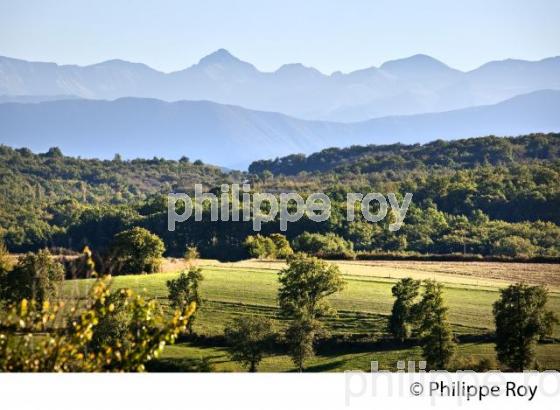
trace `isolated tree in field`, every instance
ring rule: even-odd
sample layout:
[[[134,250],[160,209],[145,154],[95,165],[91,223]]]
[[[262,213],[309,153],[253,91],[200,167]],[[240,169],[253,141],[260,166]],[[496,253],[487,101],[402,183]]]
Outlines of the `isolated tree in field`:
[[[421,301],[414,307],[415,315],[418,325],[418,331],[422,339],[422,344],[423,356],[427,363],[428,368],[432,369],[443,370],[449,367],[455,351],[455,346],[451,329],[447,319],[447,312],[448,308],[444,305],[443,294],[443,285],[433,280],[426,280],[424,283],[424,290]]]
[[[321,325],[317,320],[306,318],[295,318],[287,328],[285,336],[288,342],[289,353],[293,361],[299,372],[303,372],[305,361],[314,356],[314,343],[316,338],[322,329]]]
[[[136,227],[119,233],[115,236],[112,249],[113,273],[151,273],[159,271],[161,267],[161,259],[165,248],[163,242],[158,236],[143,228],[139,227]]]
[[[391,290],[393,295],[396,299],[393,305],[391,315],[388,324],[388,329],[395,339],[399,340],[402,342],[410,336],[411,331],[411,327],[414,321],[413,313],[414,301],[418,294],[420,285],[420,281],[409,278],[403,278],[393,286]]]
[[[546,288],[539,286],[530,286],[523,284],[514,284],[500,291],[501,295],[499,300],[494,303],[493,310],[496,327],[496,350],[499,361],[515,371],[522,371],[533,366],[535,354],[534,349],[537,342],[540,338],[551,335],[554,325],[559,322],[553,312],[546,310],[548,295]]]
[[[293,320],[286,332],[286,338],[290,345],[290,353],[295,364],[302,370],[305,359],[313,354],[313,344],[321,325],[316,319],[332,311],[325,298],[343,289],[344,285],[339,268],[335,265],[329,264],[316,258],[301,254],[295,254],[288,258],[288,267],[279,272],[279,278],[280,286],[278,296],[281,314]]]
[[[21,257],[13,268],[5,274],[0,287],[2,299],[13,302],[17,302],[24,299],[37,301],[39,303],[57,298],[64,279],[64,269],[61,263],[53,259],[49,251],[45,249],[39,251],[35,254],[29,253]]]
[[[168,290],[168,298],[172,307],[176,309],[183,309],[194,301],[199,309],[202,304],[202,299],[199,288],[200,282],[204,279],[200,268],[191,267],[187,273],[182,272],[178,278],[166,282]],[[194,312],[190,317],[187,325],[187,329],[191,334],[193,331],[192,327],[196,316]]]
[[[247,317],[239,317],[234,319],[225,329],[224,334],[230,346],[228,350],[232,360],[240,362],[243,366],[248,367],[250,372],[256,372],[258,366],[269,350],[274,334],[272,328],[272,324],[270,320],[259,316],[251,316]]]
[[[327,263],[317,258],[298,253],[288,258],[288,266],[279,272],[280,287],[278,293],[278,298],[281,312],[284,316],[294,318],[304,318],[314,319],[329,312],[330,306],[325,299],[329,296],[343,289],[344,283],[338,266]]]

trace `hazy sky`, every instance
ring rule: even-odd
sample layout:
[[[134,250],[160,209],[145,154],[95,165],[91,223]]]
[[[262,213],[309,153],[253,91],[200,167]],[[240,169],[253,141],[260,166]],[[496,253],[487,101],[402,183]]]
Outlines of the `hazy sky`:
[[[487,61],[508,58],[539,59],[560,54],[560,1],[556,0],[391,0],[284,0],[280,1],[252,0],[200,0],[196,1],[178,0],[129,1],[119,0],[0,0],[0,55],[32,60],[85,65],[115,58],[145,63],[164,72],[185,68],[216,49],[225,48],[238,57],[254,64],[260,69],[270,71],[285,63],[298,62],[315,67],[327,73],[337,70],[348,71],[419,53],[429,54],[458,69],[472,69]]]

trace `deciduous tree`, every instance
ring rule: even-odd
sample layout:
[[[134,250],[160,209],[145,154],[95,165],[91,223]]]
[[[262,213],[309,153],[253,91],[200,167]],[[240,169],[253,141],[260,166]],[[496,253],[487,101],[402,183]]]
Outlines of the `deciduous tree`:
[[[166,283],[168,290],[168,298],[172,307],[179,309],[183,309],[190,304],[194,302],[198,307],[202,306],[202,299],[199,288],[200,288],[200,282],[204,279],[201,268],[191,267],[187,273],[182,272],[178,278],[167,281]],[[187,325],[187,329],[191,334],[193,331],[192,327],[196,314],[192,314]]]
[[[161,259],[165,248],[163,242],[158,236],[143,228],[139,227],[136,227],[119,233],[115,236],[112,249],[113,273],[151,273],[159,271],[161,264]]]
[[[18,302],[24,299],[32,300],[36,301],[40,304],[45,301],[56,299],[59,293],[60,288],[64,279],[64,269],[61,263],[55,260],[47,249],[42,249],[35,254],[29,253],[20,257],[16,265],[4,275],[0,289],[1,293],[0,298],[12,302]]]
[[[521,371],[533,367],[535,355],[534,349],[538,339],[552,334],[553,326],[559,321],[552,311],[545,310],[549,294],[543,286],[530,286],[518,283],[510,286],[500,291],[500,299],[494,303],[493,311],[496,327],[496,350],[499,361],[515,371]]]
[[[395,298],[388,324],[388,329],[395,339],[399,340],[402,342],[410,336],[412,326],[414,322],[413,308],[415,299],[418,295],[420,285],[420,281],[409,278],[403,278],[392,287],[392,293]]]
[[[237,317],[225,328],[224,334],[230,346],[228,350],[232,360],[240,362],[244,366],[248,367],[250,372],[256,372],[258,366],[269,350],[274,334],[272,328],[272,324],[270,320],[259,316]]]
[[[280,286],[278,296],[281,314],[293,319],[286,332],[286,338],[290,347],[290,354],[298,369],[302,372],[305,360],[313,354],[313,344],[321,327],[317,318],[333,311],[326,300],[327,297],[343,289],[344,283],[339,269],[336,265],[328,264],[322,260],[299,253],[288,258],[288,267],[279,272],[279,278]]]
[[[444,370],[449,367],[455,351],[455,345],[452,332],[447,319],[447,308],[444,303],[443,296],[443,285],[433,280],[426,280],[424,283],[424,290],[421,301],[415,307],[415,313],[418,324],[418,331],[422,339],[422,347],[423,355],[430,369]]]

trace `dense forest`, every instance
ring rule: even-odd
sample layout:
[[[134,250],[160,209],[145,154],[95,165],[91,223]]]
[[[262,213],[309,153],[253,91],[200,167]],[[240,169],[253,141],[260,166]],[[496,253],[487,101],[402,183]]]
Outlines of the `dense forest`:
[[[48,246],[79,250],[86,244],[99,253],[108,248],[118,233],[136,226],[144,227],[159,236],[164,242],[167,255],[182,256],[187,246],[196,247],[203,257],[237,259],[249,256],[244,242],[252,234],[251,222],[210,222],[207,216],[200,222],[189,221],[178,225],[175,232],[167,231],[167,192],[192,192],[194,183],[200,183],[211,191],[221,184],[248,181],[255,192],[298,192],[304,196],[315,191],[325,192],[333,202],[332,215],[328,221],[317,223],[305,219],[289,224],[286,236],[293,246],[307,242],[301,239],[304,233],[315,234],[314,240],[330,252],[321,252],[321,256],[370,257],[383,254],[464,254],[518,258],[560,258],[560,134],[535,134],[510,138],[484,137],[445,142],[437,141],[423,145],[356,146],[344,149],[328,149],[309,156],[297,155],[266,161],[253,162],[248,173],[226,171],[185,158],[175,162],[156,158],[149,160],[123,160],[117,155],[110,161],[66,157],[56,147],[43,154],[35,154],[28,150],[0,146],[0,231],[8,248],[16,253]],[[373,224],[361,219],[348,223],[344,217],[347,192],[394,192],[402,197],[406,191],[414,194],[403,228],[394,233],[385,228],[389,221]],[[280,231],[278,221],[264,224],[261,234],[266,236]]]
[[[560,157],[560,134],[550,133],[507,138],[494,136],[447,141],[439,140],[425,144],[403,145],[405,144],[353,146],[346,148],[331,148],[306,156],[302,154],[295,154],[272,160],[262,160],[253,162],[249,168],[249,172],[259,174],[267,170],[274,174],[295,175],[302,172],[322,172],[336,170],[343,172],[349,171],[363,173],[389,170],[437,169],[442,168],[460,169],[471,168],[483,165],[504,165],[535,160],[554,160]]]

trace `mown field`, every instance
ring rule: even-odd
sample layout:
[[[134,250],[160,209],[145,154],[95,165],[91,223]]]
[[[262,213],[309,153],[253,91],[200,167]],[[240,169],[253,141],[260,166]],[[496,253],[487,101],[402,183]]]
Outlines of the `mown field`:
[[[445,296],[453,329],[466,342],[459,344],[459,355],[494,356],[493,345],[483,337],[493,331],[492,303],[499,297],[499,288],[522,279],[529,283],[547,284],[550,291],[549,308],[560,315],[560,266],[547,264],[463,263],[455,262],[336,262],[341,268],[347,283],[345,290],[332,297],[331,302],[338,312],[337,316],[324,319],[330,334],[340,339],[349,338],[370,340],[370,343],[344,344],[337,348],[319,349],[318,355],[308,363],[308,371],[368,370],[372,360],[379,360],[381,368],[394,368],[397,360],[412,360],[421,358],[419,347],[397,348],[382,342],[386,320],[392,305],[391,287],[398,278],[409,276],[419,279],[433,278],[445,283]],[[263,315],[275,320],[276,328],[281,329],[284,325],[276,316],[277,273],[284,263],[276,262],[246,261],[226,264],[213,261],[201,260],[196,263],[202,268],[205,279],[201,285],[204,301],[195,323],[195,332],[209,340],[223,333],[224,325],[233,317],[252,314]],[[214,371],[238,371],[242,369],[237,363],[230,361],[224,346],[190,342],[167,347],[159,362],[168,369],[183,370],[195,369],[204,357]],[[131,275],[112,278],[114,288],[129,287],[150,297],[156,298],[163,304],[167,303],[166,281],[176,277],[185,266],[181,261],[167,260],[163,273],[148,275]],[[537,359],[543,368],[560,370],[560,344],[544,344],[537,347]],[[292,371],[293,366],[289,358],[283,354],[264,359],[259,371]],[[70,298],[83,296],[91,281],[79,280],[66,282],[65,295]],[[554,337],[560,338],[560,329],[556,328]]]

